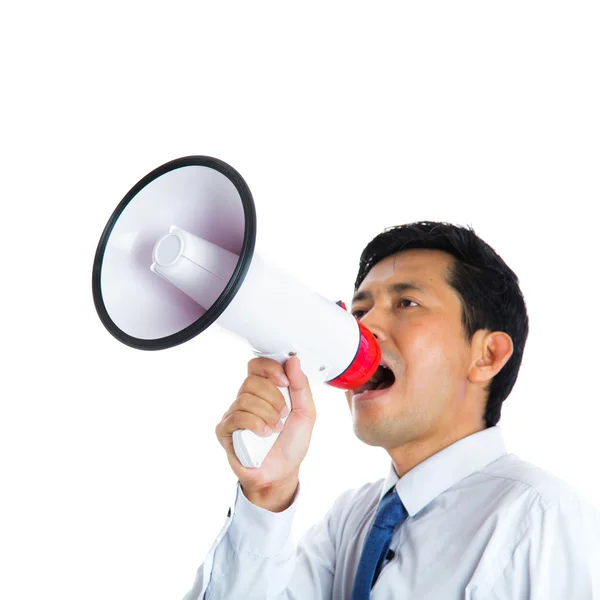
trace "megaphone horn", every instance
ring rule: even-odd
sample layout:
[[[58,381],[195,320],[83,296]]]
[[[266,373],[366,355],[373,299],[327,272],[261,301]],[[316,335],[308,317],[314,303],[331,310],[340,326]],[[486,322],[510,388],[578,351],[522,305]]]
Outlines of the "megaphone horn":
[[[284,271],[261,259],[254,251],[256,231],[255,207],[248,187],[237,171],[220,160],[205,156],[189,156],[172,161],[154,170],[134,186],[117,207],[105,227],[95,255],[92,278],[93,297],[99,317],[109,332],[121,342],[138,349],[155,350],[171,347],[195,337],[214,322],[248,341],[255,355],[275,359],[283,365],[292,354],[301,357],[303,370],[312,382],[323,382],[342,389],[355,389],[367,382],[378,368],[381,358],[380,348],[371,332],[339,305],[316,293]],[[238,430],[233,435],[235,453],[245,468],[259,467],[280,433],[263,438],[248,430]],[[288,388],[280,388],[291,412],[292,407]]]

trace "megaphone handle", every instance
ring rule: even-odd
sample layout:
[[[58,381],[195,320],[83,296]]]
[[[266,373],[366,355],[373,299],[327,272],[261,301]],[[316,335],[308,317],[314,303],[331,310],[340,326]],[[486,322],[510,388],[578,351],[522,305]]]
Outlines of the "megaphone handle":
[[[262,437],[249,430],[238,430],[233,433],[234,450],[242,465],[247,468],[259,468],[279,436],[281,432],[274,433],[267,437]],[[292,355],[302,356],[302,369],[311,383],[321,383],[329,379],[330,365],[319,363],[314,363],[310,356],[301,349],[297,348],[292,351],[269,354],[264,354],[255,350],[254,354],[259,357],[271,358],[284,365]],[[290,391],[288,387],[277,387],[283,395],[289,411],[288,417],[282,419],[284,425],[292,410]]]
[[[250,430],[238,430],[233,433],[233,442],[236,455],[244,467],[249,468],[259,468],[279,436],[280,432],[274,433],[266,437],[260,436]],[[283,395],[289,411],[291,412],[291,401],[289,388],[285,387],[278,387]],[[285,427],[287,418],[282,418]]]

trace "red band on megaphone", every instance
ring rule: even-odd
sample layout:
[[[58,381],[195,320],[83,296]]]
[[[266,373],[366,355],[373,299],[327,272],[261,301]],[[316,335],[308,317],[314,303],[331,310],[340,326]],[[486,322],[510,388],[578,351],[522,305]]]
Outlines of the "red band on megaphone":
[[[335,379],[327,382],[331,386],[346,390],[351,390],[359,388],[367,382],[372,377],[379,366],[381,361],[381,350],[376,340],[371,332],[361,322],[357,320],[360,332],[360,340],[358,350],[355,358],[346,370],[339,376]]]

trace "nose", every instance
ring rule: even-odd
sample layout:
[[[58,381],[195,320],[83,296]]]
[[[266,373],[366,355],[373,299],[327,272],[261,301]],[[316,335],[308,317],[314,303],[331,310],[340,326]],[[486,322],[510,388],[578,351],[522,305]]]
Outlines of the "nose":
[[[375,309],[373,308],[359,321],[368,329],[379,342],[387,340],[386,329],[384,319],[380,316],[377,315]]]

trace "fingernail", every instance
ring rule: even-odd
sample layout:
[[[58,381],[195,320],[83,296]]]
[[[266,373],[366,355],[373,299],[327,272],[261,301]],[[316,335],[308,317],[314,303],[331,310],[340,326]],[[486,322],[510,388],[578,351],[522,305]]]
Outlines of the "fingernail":
[[[266,426],[264,428],[264,434],[266,435],[270,435],[272,433],[272,429],[270,427]]]
[[[288,406],[287,408],[287,405],[282,409],[281,414],[280,412],[282,418],[284,418],[288,416],[289,412],[290,412]]]
[[[284,387],[289,387],[290,385],[290,383],[288,379],[285,375],[280,375],[278,380],[279,380],[280,385]]]
[[[280,431],[282,430],[284,425],[282,421],[279,421],[275,427],[275,431]]]

